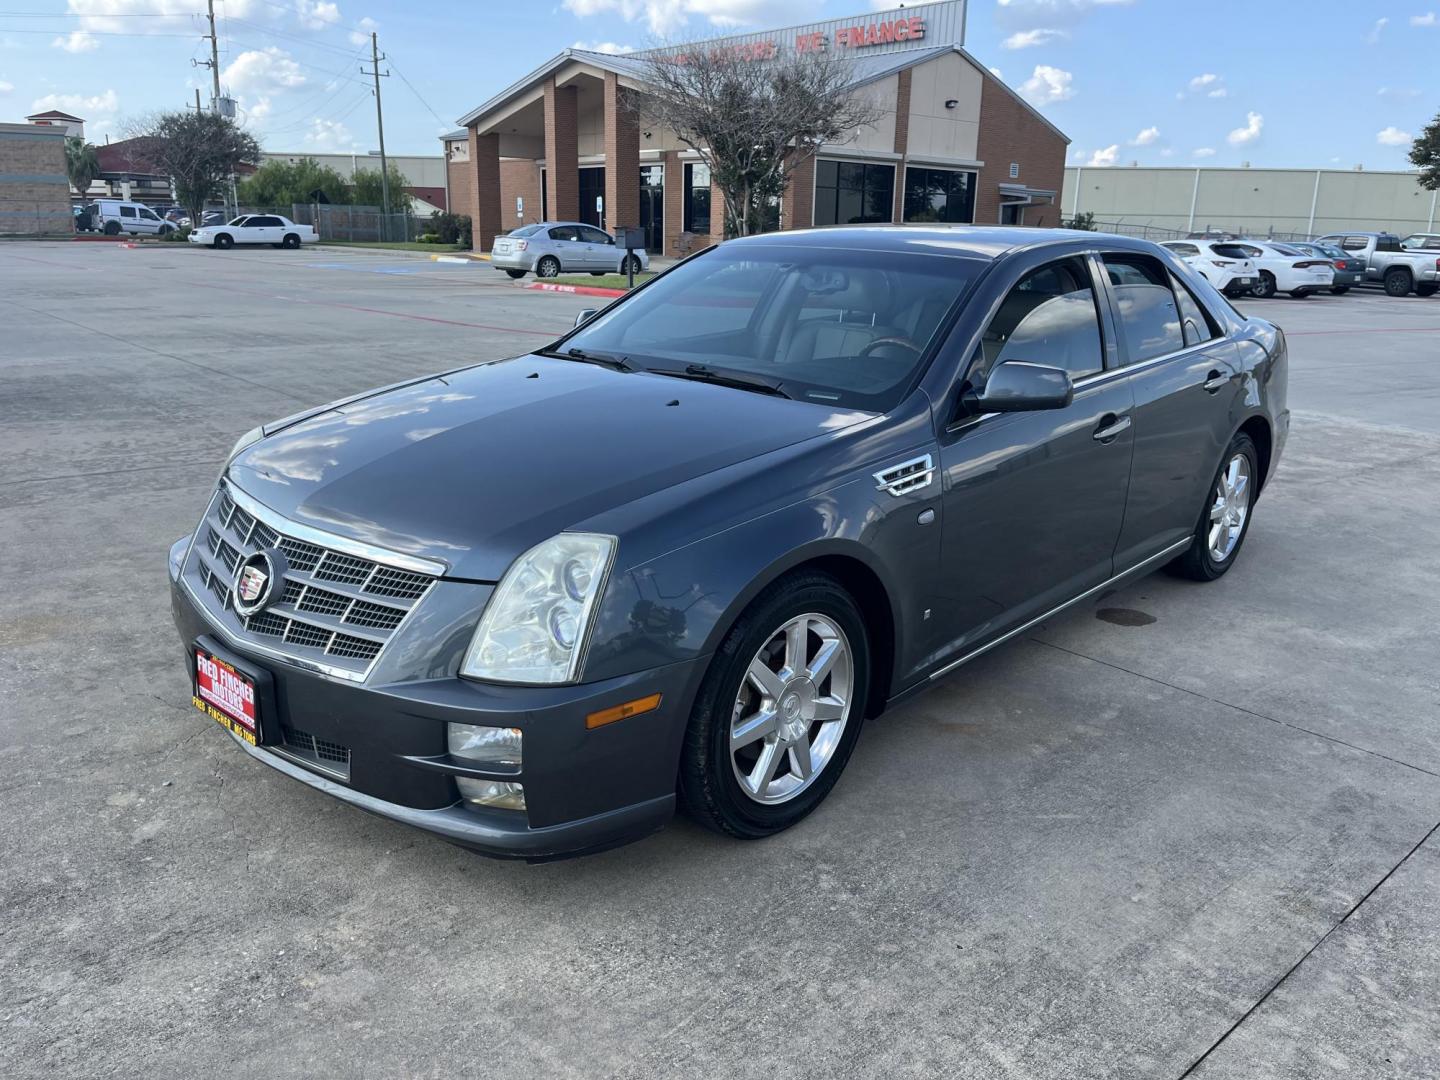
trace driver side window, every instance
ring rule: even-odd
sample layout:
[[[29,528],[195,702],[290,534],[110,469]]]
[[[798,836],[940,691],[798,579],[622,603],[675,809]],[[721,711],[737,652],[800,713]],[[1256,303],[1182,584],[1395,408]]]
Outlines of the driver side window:
[[[1087,263],[1072,257],[1042,266],[1025,275],[1010,291],[985,331],[971,365],[968,382],[975,387],[982,386],[996,364],[1013,359],[1062,369],[1076,379],[1100,372],[1104,367],[1102,338],[1093,285]]]

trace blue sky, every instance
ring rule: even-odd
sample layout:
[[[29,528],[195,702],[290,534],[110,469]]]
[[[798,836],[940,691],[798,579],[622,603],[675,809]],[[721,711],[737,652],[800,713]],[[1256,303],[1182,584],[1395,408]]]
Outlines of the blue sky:
[[[1440,0],[1406,3],[1282,0],[973,0],[966,46],[1072,138],[1071,163],[1332,167],[1405,168],[1409,141],[1440,107]],[[572,43],[607,49],[641,48],[662,39],[767,28],[897,6],[878,0],[436,0],[428,4],[390,0],[218,0],[223,77],[267,149],[364,152],[376,145],[373,100],[360,70],[374,28],[394,74],[383,85],[388,150],[395,153],[438,153],[437,134],[479,102]],[[91,141],[121,137],[135,118],[193,101],[193,87],[209,88],[209,72],[190,63],[208,56],[201,0],[0,0],[0,110],[0,119],[16,120],[37,108],[56,107],[88,119]]]

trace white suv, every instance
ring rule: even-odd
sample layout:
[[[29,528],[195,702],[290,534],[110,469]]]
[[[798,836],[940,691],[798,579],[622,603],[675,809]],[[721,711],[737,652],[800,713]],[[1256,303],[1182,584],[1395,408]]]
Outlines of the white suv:
[[[1256,267],[1246,250],[1231,242],[1218,242],[1201,239],[1162,242],[1162,246],[1167,248],[1191,266],[1217,289],[1232,298],[1244,295],[1259,283]]]
[[[100,199],[85,208],[89,216],[89,229],[111,235],[118,235],[123,232],[132,235],[165,235],[175,230],[175,224],[164,219],[149,207],[143,204],[118,200]]]

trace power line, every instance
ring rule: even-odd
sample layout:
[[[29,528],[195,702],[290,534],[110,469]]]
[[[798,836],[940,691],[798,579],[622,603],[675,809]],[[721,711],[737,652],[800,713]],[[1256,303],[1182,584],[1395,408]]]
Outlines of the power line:
[[[320,41],[306,38],[244,19],[227,15],[227,22],[231,22],[254,29],[264,34],[281,38],[314,48],[322,49],[342,55],[349,56],[352,50]]]
[[[102,20],[128,18],[170,18],[201,17],[203,13],[193,11],[126,13],[89,13],[67,12],[14,12],[0,11],[0,17],[9,18],[50,18],[93,19]]]
[[[443,126],[449,126],[421,95],[398,68],[391,58],[390,63],[391,69],[402,81],[438,123]]]

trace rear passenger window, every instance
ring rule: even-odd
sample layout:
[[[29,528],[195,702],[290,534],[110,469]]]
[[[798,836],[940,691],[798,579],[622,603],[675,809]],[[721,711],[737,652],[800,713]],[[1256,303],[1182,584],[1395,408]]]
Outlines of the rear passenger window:
[[[1176,299],[1181,320],[1184,343],[1187,347],[1199,344],[1218,336],[1217,329],[1208,318],[1203,307],[1196,299],[1185,284],[1171,275],[1171,284]]]
[[[578,241],[578,234],[576,229],[571,226],[558,226],[550,229],[549,234],[550,239],[558,241]]]
[[[119,208],[120,216],[124,218],[134,218],[137,216],[136,211],[133,207],[122,206]]]
[[[1065,369],[1075,380],[1103,369],[1103,347],[1095,298],[1088,267],[1082,260],[1070,258],[1041,267],[1024,276],[1008,294],[984,334],[969,374],[971,385],[981,386],[995,365],[1010,359]]]
[[[1142,255],[1114,254],[1105,256],[1104,261],[1117,307],[1121,331],[1127,346],[1127,362],[1133,364],[1181,350],[1186,344],[1176,297],[1170,286],[1168,272],[1155,260]]]

